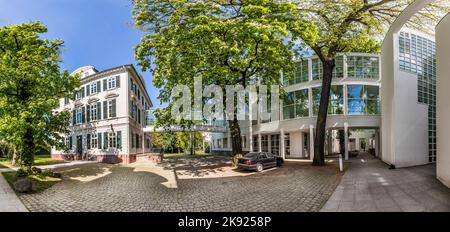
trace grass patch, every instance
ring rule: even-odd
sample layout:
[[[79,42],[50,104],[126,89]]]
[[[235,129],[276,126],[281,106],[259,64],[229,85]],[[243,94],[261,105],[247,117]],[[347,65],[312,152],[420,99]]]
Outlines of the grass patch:
[[[50,165],[55,164],[64,163],[67,161],[59,160],[53,160],[49,154],[44,154],[42,155],[35,155],[35,159],[34,164],[33,166],[37,166]],[[6,158],[0,158],[0,168],[12,168],[13,166],[10,160]]]
[[[0,158],[0,168],[9,168],[8,163],[8,162],[10,163],[8,159],[6,158]]]
[[[30,179],[33,183],[33,191],[30,193],[38,193],[43,191],[51,187],[55,184],[61,181],[63,179],[50,177],[49,176],[39,175],[31,175],[27,177],[26,178]],[[14,190],[13,184],[19,179],[16,175],[16,172],[6,172],[2,173],[7,182],[9,183],[13,190]],[[16,193],[19,194],[24,194],[22,193]]]
[[[49,165],[63,163],[67,162],[63,160],[58,160],[52,159],[50,155],[48,154],[44,154],[46,155],[35,155],[35,160],[34,165],[37,166]]]

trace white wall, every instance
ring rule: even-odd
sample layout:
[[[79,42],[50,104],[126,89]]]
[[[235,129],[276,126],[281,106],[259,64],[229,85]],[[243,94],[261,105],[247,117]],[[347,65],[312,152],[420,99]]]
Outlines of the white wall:
[[[396,167],[403,167],[427,164],[428,160],[428,107],[426,104],[418,103],[418,88],[417,75],[415,74],[399,71],[397,71],[397,75],[394,80],[395,84],[395,91],[394,96],[395,100],[394,117],[394,122],[393,126],[395,139],[394,143],[395,163]]]
[[[450,187],[450,144],[449,140],[450,136],[450,106],[449,102],[450,98],[450,23],[450,15],[445,16],[436,28],[437,68],[437,178],[448,187]]]

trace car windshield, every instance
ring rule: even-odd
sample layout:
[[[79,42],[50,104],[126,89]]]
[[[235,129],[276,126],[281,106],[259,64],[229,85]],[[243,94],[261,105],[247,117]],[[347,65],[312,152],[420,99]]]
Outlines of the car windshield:
[[[256,158],[257,157],[259,153],[249,153],[244,156],[246,158]]]

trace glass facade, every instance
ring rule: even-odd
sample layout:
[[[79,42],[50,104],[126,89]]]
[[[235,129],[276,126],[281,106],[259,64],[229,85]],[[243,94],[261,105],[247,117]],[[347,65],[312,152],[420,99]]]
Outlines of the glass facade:
[[[330,115],[337,115],[344,114],[344,103],[343,86],[341,85],[334,85],[331,87],[330,102],[329,100],[328,113]],[[321,91],[321,87],[317,87],[312,89],[313,107],[313,116],[317,116],[319,110],[320,102]]]
[[[347,56],[347,72],[348,78],[361,79],[378,79],[379,77],[379,65],[380,65],[378,57],[356,56]]]
[[[314,58],[310,61],[312,61],[312,79],[315,80],[321,80],[323,75],[323,70],[322,63],[318,58]],[[335,67],[333,71],[333,78],[343,78],[344,76],[344,57],[342,56],[337,56],[335,62]]]
[[[348,78],[353,79],[379,79],[380,73],[379,66],[380,64],[379,57],[370,55],[341,55],[336,57],[336,65],[333,71],[333,78],[336,79],[343,78],[346,73]],[[295,65],[295,71],[293,77],[285,80],[284,83],[286,86],[295,84],[308,82],[310,80],[309,75],[309,66],[308,59],[304,59],[299,61]],[[311,80],[322,80],[323,70],[322,64],[319,58],[310,58],[311,64]],[[347,73],[345,71],[345,65],[347,68]]]
[[[401,70],[414,73],[418,75],[418,102],[423,103],[428,105],[428,124],[429,162],[436,162],[436,51],[435,42],[426,38],[413,34],[402,32],[401,31],[399,39],[399,65]]]
[[[347,85],[348,111],[348,115],[375,115],[380,113],[380,105],[379,88],[378,86],[360,85]]]
[[[302,89],[304,90],[300,90],[286,93],[283,106],[283,117],[284,119],[288,119],[304,117],[308,117],[309,115],[309,100],[308,89]]]
[[[344,103],[347,99],[347,107],[348,105],[347,114],[350,115],[380,115],[380,105],[379,86],[375,85],[346,85],[347,89],[347,96],[344,96],[344,85],[332,85],[328,111],[328,115],[340,115],[345,114]],[[304,89],[286,93],[283,102],[283,120],[289,119],[309,117],[309,112],[310,104],[313,108],[312,110],[313,116],[317,116],[319,109],[321,93],[321,87],[313,87],[311,90],[312,105],[310,103],[308,93],[309,95],[309,89]]]
[[[295,64],[295,70],[293,79],[290,79],[285,81],[285,85],[291,85],[306,82],[310,81],[309,80],[309,69],[308,60],[306,59],[299,61]]]

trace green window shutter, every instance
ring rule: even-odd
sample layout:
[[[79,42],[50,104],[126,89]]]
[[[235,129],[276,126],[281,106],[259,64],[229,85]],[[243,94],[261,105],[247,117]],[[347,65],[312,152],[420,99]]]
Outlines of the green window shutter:
[[[116,135],[117,141],[117,149],[121,149],[120,150],[122,149],[122,144],[121,131],[117,131],[117,137]]]
[[[108,118],[107,109],[107,101],[103,101],[103,119],[107,119]]]
[[[81,95],[83,99],[85,96],[85,88],[84,85],[81,89]]]
[[[103,91],[106,91],[107,87],[107,79],[104,79],[103,82]]]
[[[112,115],[111,113],[112,117],[116,117],[116,99],[113,99],[112,102]]]
[[[90,89],[91,91],[90,85],[89,83],[86,87],[86,96],[89,96],[90,94]]]
[[[91,135],[89,134],[87,134],[87,139],[86,143],[87,145],[87,149],[91,149],[91,140],[90,142],[91,138]]]
[[[97,120],[101,120],[101,102],[97,102]]]
[[[102,147],[102,133],[98,133],[97,135],[97,139],[98,147],[100,150]]]
[[[101,88],[101,82],[99,81],[96,82],[97,88],[96,86],[97,92],[101,92],[102,91]]]
[[[104,140],[103,149],[107,149],[108,147],[108,133],[106,132],[104,132]]]
[[[89,122],[90,122],[90,105],[87,105],[86,108],[86,121]]]
[[[119,88],[120,86],[120,76],[116,76],[116,87]]]
[[[84,111],[86,111],[84,106],[83,108],[82,106],[82,123],[85,123],[85,117],[86,119],[85,114],[86,112]]]

